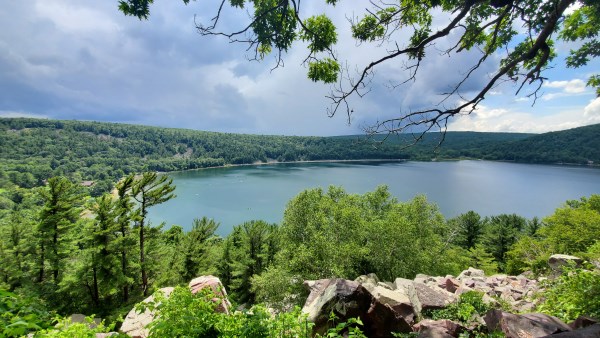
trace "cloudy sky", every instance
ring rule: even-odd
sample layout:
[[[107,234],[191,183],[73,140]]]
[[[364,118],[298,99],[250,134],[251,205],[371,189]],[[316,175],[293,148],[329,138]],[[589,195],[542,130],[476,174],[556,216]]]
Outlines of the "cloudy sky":
[[[157,0],[148,22],[124,16],[117,10],[118,0],[1,0],[0,23],[0,116],[21,116],[118,122],[228,132],[295,135],[335,135],[361,133],[361,128],[380,120],[440,102],[440,94],[460,77],[478,55],[471,52],[451,57],[440,55],[439,50],[430,50],[416,81],[393,89],[388,85],[407,79],[401,59],[378,68],[371,92],[363,98],[352,100],[353,114],[349,125],[343,112],[332,118],[327,116],[329,86],[312,82],[306,78],[306,69],[302,64],[306,51],[300,42],[285,57],[285,67],[270,71],[276,62],[269,56],[262,62],[250,62],[244,46],[229,43],[225,38],[199,36],[193,21],[208,23],[220,1],[198,1],[186,6],[180,1]],[[508,85],[497,87],[475,114],[453,119],[450,130],[541,132],[565,129],[600,122],[600,99],[596,99],[593,90],[585,87],[586,78],[600,67],[598,60],[581,69],[564,69],[564,57],[572,46],[558,44],[559,55],[546,75],[550,78],[542,89],[543,95],[533,107],[530,98],[514,95],[516,88]],[[351,70],[364,65],[383,54],[384,49],[371,45],[358,46],[350,38],[347,18],[359,15],[365,8],[357,2],[343,1],[335,8],[322,6],[316,0],[304,8],[306,14],[328,13],[339,26],[338,59],[347,60]],[[482,85],[494,70],[498,59],[492,58],[467,85],[465,93]],[[244,12],[228,13],[222,23],[223,30],[238,28],[248,18]],[[441,15],[437,20],[441,26],[447,19]]]

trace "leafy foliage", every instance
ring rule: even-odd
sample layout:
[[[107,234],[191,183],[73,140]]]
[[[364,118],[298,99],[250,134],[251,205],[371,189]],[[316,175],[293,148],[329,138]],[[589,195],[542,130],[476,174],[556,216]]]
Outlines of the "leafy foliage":
[[[309,337],[312,326],[306,320],[305,316],[300,315],[300,308],[295,308],[292,312],[277,315],[273,318],[263,306],[255,306],[246,311],[234,313],[230,315],[214,312],[219,302],[211,291],[204,288],[194,295],[187,287],[176,287],[168,299],[158,293],[154,302],[144,305],[155,309],[158,315],[156,320],[152,322],[150,330],[150,337],[274,337]]]
[[[253,281],[258,295],[271,294],[260,289],[298,292],[296,286],[304,280],[336,277],[353,279],[362,274],[375,273],[384,280],[392,280],[397,277],[413,277],[418,273],[436,274],[457,273],[463,266],[456,265],[456,259],[450,260],[449,248],[444,245],[443,231],[446,224],[436,206],[429,204],[422,195],[404,204],[391,197],[386,187],[379,187],[375,191],[360,195],[349,194],[339,187],[330,187],[326,192],[319,188],[304,191],[290,201],[285,211],[280,233],[281,249],[275,258],[274,265],[264,273],[270,278],[257,277]],[[301,299],[296,292],[286,299],[293,302]],[[280,301],[287,296],[281,295]]]
[[[475,315],[482,316],[488,311],[493,308],[491,305],[487,304],[483,301],[483,293],[475,291],[470,291],[465,293],[461,294],[457,302],[451,304],[444,309],[434,310],[430,310],[429,312],[425,312],[423,315],[434,320],[447,319],[460,322],[468,325]]]
[[[40,300],[36,299],[29,299],[0,288],[0,336],[7,337],[20,337],[25,335],[30,332],[48,328],[52,323],[53,314],[49,312],[40,304]]]
[[[543,226],[538,229],[533,237],[525,236],[518,241],[507,254],[510,271],[516,273],[528,269],[540,270],[546,267],[545,263],[550,256],[556,253],[585,256],[587,251],[595,245],[600,235],[600,195],[593,195],[587,198],[569,201],[563,207],[559,208],[551,215],[544,219]]]
[[[600,318],[600,273],[578,269],[572,270],[567,270],[558,278],[549,282],[543,295],[543,302],[537,308],[537,310],[557,317],[567,322],[572,321],[581,315],[585,315],[598,319]]]

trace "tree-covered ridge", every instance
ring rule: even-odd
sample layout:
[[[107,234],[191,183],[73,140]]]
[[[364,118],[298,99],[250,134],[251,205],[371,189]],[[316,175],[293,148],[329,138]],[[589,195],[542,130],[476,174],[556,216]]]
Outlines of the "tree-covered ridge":
[[[539,163],[566,163],[585,164],[592,160],[594,164],[600,163],[600,128],[600,124],[593,125],[570,129],[566,130],[535,135],[522,140],[493,145],[488,148],[488,156],[483,158],[495,160],[510,160],[518,162]]]
[[[540,163],[570,163],[587,164],[589,160],[600,164],[600,140],[596,137],[600,132],[600,125],[596,125],[540,135],[509,133],[486,133],[468,132],[428,133],[416,144],[414,135],[408,134],[369,137],[365,135],[330,137],[312,137],[234,134],[110,123],[16,118],[0,118],[0,187],[12,184],[27,188],[41,185],[51,177],[65,175],[76,181],[93,180],[92,193],[95,197],[109,190],[114,182],[127,174],[148,171],[175,171],[227,165],[293,161],[332,160],[389,159],[422,160],[469,158]]]

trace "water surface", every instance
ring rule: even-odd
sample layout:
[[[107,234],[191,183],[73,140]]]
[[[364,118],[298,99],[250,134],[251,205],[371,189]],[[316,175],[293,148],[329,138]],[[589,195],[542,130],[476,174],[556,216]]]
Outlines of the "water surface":
[[[350,193],[363,193],[374,190],[378,185],[387,184],[391,193],[401,201],[409,200],[418,194],[424,194],[430,202],[435,202],[446,217],[453,217],[472,209],[484,216],[513,213],[529,218],[547,216],[567,200],[600,193],[600,168],[538,165],[480,161],[454,161],[450,162],[366,162],[278,164],[207,169],[174,173],[170,174],[176,186],[177,198],[150,209],[149,216],[153,224],[164,222],[168,225],[177,224],[189,229],[194,218],[209,217],[221,223],[218,233],[223,236],[228,234],[233,226],[249,220],[259,219],[276,223],[281,222],[286,203],[304,189],[334,185],[342,186]]]

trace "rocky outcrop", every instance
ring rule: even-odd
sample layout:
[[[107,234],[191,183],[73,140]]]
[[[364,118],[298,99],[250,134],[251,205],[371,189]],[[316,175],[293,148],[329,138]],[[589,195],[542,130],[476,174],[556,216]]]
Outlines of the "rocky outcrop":
[[[455,335],[459,330],[448,322],[438,321],[416,322],[422,311],[441,309],[456,301],[461,294],[470,291],[484,292],[484,301],[495,303],[499,297],[518,311],[530,311],[534,306],[530,298],[539,289],[538,280],[530,279],[524,275],[516,276],[498,275],[486,276],[482,270],[470,268],[457,276],[436,277],[419,274],[413,280],[398,278],[392,283],[381,282],[375,274],[361,276],[353,281],[338,279],[325,279],[305,282],[305,286],[310,293],[302,310],[308,315],[308,319],[315,323],[314,333],[322,333],[328,330],[330,313],[334,313],[340,322],[359,317],[364,323],[364,329],[368,336],[390,336],[392,332],[408,332],[415,331],[424,336],[445,337]],[[514,317],[522,321],[548,322],[546,318]],[[483,324],[483,318],[475,318],[474,325]],[[556,333],[561,331],[550,331],[546,334]]]
[[[559,338],[600,338],[600,324],[595,324],[590,326],[589,326],[572,331],[559,333],[546,336],[546,337]]]
[[[413,317],[414,313],[407,303],[408,299],[403,297],[400,293],[396,294],[385,288],[370,283],[362,284],[358,282],[341,279],[330,279],[308,282],[304,285],[312,291],[302,311],[308,315],[308,320],[314,323],[313,332],[322,334],[329,328],[331,312],[338,318],[339,322],[344,322],[351,318],[360,318],[363,323],[363,330],[368,337],[383,337],[390,336],[391,332],[411,332],[411,326],[404,316]],[[375,298],[374,294],[380,296]]]
[[[120,331],[134,338],[145,338],[149,336],[149,331],[146,327],[151,323],[155,316],[155,312],[149,309],[145,309],[145,311],[140,313],[134,307],[127,315],[124,320],[121,327]],[[162,292],[167,298],[174,289],[173,287],[168,287],[166,288],[161,288],[156,292]],[[142,303],[147,303],[154,302],[154,294],[149,297],[145,299]]]
[[[216,309],[217,312],[228,314],[230,313],[231,305],[228,299],[226,291],[219,278],[211,275],[206,276],[201,276],[194,279],[189,283],[190,290],[195,294],[203,289],[209,288],[216,297],[212,300],[219,303]]]
[[[584,262],[581,258],[574,256],[567,255],[561,254],[555,254],[549,257],[548,263],[552,270],[560,272],[564,266],[580,266]]]
[[[501,331],[507,338],[536,337],[542,337],[557,333],[572,331],[570,327],[555,317],[538,313],[519,315],[509,313],[499,310],[491,310],[486,314],[484,319],[489,331]]]
[[[427,338],[448,338],[457,337],[467,329],[458,323],[446,319],[440,320],[431,320],[427,319],[419,322],[413,328],[415,332],[418,332],[418,337]]]
[[[214,301],[219,303],[215,311],[228,314],[230,313],[231,305],[227,297],[226,291],[218,277],[208,275],[195,278],[189,284],[190,289],[194,294],[204,289],[209,288],[215,295]],[[148,324],[152,322],[156,315],[154,311],[147,309],[143,312],[137,312],[134,307],[127,315],[121,327],[120,331],[134,338],[145,338],[149,336]],[[174,289],[173,287],[168,287],[157,290],[168,297]],[[154,301],[154,294],[144,300],[143,303],[149,303]]]

